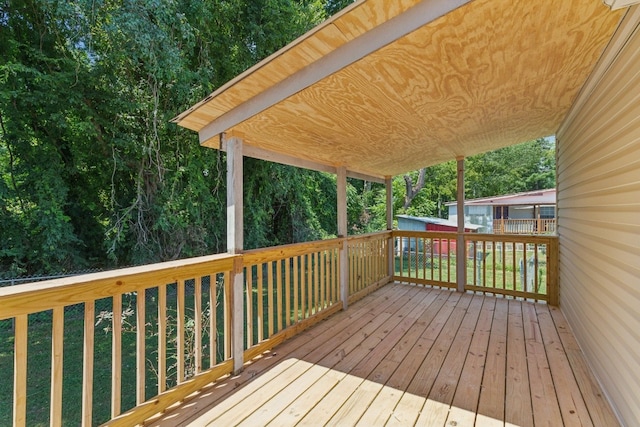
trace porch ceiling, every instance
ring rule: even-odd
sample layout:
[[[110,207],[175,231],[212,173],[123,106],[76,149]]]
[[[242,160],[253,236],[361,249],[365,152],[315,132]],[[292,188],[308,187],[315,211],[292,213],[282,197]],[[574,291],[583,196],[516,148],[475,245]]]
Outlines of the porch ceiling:
[[[199,132],[202,145],[220,149],[223,132],[243,137],[247,148],[268,159],[295,158],[316,166],[345,167],[351,171],[380,178],[554,134],[616,28],[623,12],[610,10],[600,0],[528,1],[498,0],[443,0],[405,1],[361,0],[242,74],[173,120],[179,125]]]

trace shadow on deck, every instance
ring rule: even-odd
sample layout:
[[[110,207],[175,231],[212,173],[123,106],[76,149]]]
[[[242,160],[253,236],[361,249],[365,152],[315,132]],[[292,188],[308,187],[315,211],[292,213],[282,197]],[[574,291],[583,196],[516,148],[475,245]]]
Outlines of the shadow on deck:
[[[392,283],[303,333],[283,343],[246,366],[242,374],[222,379],[144,424],[153,426],[206,425],[288,426],[293,425],[421,425],[438,426],[509,425],[526,426],[541,425],[614,426],[618,424],[559,309],[542,304]]]

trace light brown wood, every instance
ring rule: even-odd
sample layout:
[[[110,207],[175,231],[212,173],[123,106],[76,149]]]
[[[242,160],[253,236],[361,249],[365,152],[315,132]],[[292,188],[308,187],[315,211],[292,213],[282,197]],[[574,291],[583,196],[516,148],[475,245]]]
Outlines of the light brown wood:
[[[167,368],[166,358],[167,354],[167,344],[166,340],[167,336],[167,318],[166,314],[167,300],[167,292],[166,285],[160,285],[158,288],[158,322],[157,326],[158,330],[158,394],[162,393],[166,390],[167,380],[166,382]]]
[[[71,305],[136,291],[137,289],[154,287],[161,283],[174,283],[177,277],[191,278],[229,270],[233,268],[234,256],[223,254],[148,265],[104,272],[51,280],[42,282],[0,288],[0,320],[14,317],[21,314],[26,314],[49,310],[54,307]]]
[[[527,395],[530,389],[528,368],[523,325],[522,304],[514,300],[510,300],[508,304],[506,363],[506,384],[505,407],[505,422],[511,424],[522,427],[533,426],[533,417],[530,399],[522,398]]]
[[[255,266],[249,266],[245,268],[245,277],[246,277],[244,286],[245,288],[244,298],[245,304],[245,310],[246,322],[245,326],[246,332],[246,348],[251,348],[253,345],[253,335],[254,327],[253,323],[254,311],[254,307],[252,295],[253,295],[253,283],[255,276],[253,271]],[[239,318],[233,318],[234,326]],[[238,350],[235,348],[234,353]]]
[[[279,300],[280,294],[274,295],[274,277],[273,262],[266,263],[267,267],[268,274],[267,281],[267,303],[268,311],[267,309],[268,323],[268,337],[271,337],[274,333],[274,329],[276,320],[274,317],[275,312],[274,305],[274,297]]]
[[[243,261],[245,265],[254,265],[271,261],[275,261],[302,255],[310,253],[339,248],[343,239],[329,239],[310,242],[293,244],[289,245],[285,245],[262,249],[248,250],[243,253]]]
[[[490,335],[485,368],[482,381],[482,388],[480,393],[477,414],[477,422],[488,422],[491,420],[504,420],[504,408],[505,392],[507,336],[508,306],[508,302],[497,300]]]
[[[62,382],[63,378],[63,361],[64,353],[63,349],[64,341],[64,307],[53,308],[52,325],[52,357],[51,364],[50,425],[54,427],[62,426],[62,410],[63,386]]]
[[[279,153],[331,166],[339,159],[349,169],[384,178],[438,163],[554,133],[609,39],[621,15],[589,0],[571,0],[559,7],[552,2],[539,5],[504,1],[474,1],[397,40],[291,96],[272,107],[227,130],[242,135],[248,144]],[[217,118],[281,83],[296,72],[338,50],[355,37],[363,35],[415,4],[411,1],[390,3],[379,0],[363,2],[337,20],[326,23],[232,81],[176,119],[180,125],[198,131]],[[206,143],[217,148],[220,143],[215,139]]]
[[[27,380],[27,362],[28,340],[28,315],[19,315],[14,320],[14,372],[13,405],[13,425],[17,427],[24,427],[26,423]]]
[[[544,344],[561,412],[563,424],[566,426],[593,426],[589,413],[582,397],[581,392],[575,379],[570,365],[547,306],[540,306],[535,308],[542,336],[542,339]]]
[[[456,425],[460,426],[469,425],[473,425],[475,421],[482,381],[482,378],[486,360],[493,316],[496,302],[495,298],[484,298],[483,304],[470,346],[468,353],[453,400],[450,412],[446,422],[447,425]]]
[[[544,311],[547,306],[480,295],[463,295],[450,291],[395,284],[383,288],[292,339],[283,342],[248,365],[243,374],[212,385],[168,415],[149,424],[158,426],[231,424],[284,426],[295,425],[414,425],[475,425],[517,425],[511,415],[527,413],[505,407],[508,402],[532,402],[543,381],[551,380],[551,387],[575,375],[571,370],[562,369],[552,377],[548,368],[563,358],[547,358],[543,343],[535,344],[536,335],[542,340],[535,307]],[[547,379],[532,376],[530,387],[511,387],[505,384],[507,377],[517,381],[516,376],[507,372],[513,366],[519,373],[547,361]],[[562,418],[550,418],[549,401],[546,405],[534,405],[531,409],[537,425],[562,425]],[[501,394],[487,389],[489,382],[502,383]],[[495,370],[496,362],[502,365],[502,380]],[[554,394],[547,397],[558,407],[559,398]],[[601,409],[587,406],[589,414],[600,413]],[[525,370],[516,366],[521,360],[525,363]]]
[[[586,361],[574,335],[572,334],[566,319],[557,307],[549,307],[550,312],[560,339],[562,346],[575,377],[594,425],[599,426],[616,425],[618,421],[602,393],[591,370]]]
[[[228,360],[210,369],[183,382],[179,385],[166,391],[119,416],[115,417],[106,424],[111,427],[128,427],[139,424],[158,413],[202,388],[213,381],[230,373],[233,367],[233,362]]]
[[[264,298],[265,300],[264,289],[263,264],[256,265],[257,275],[257,298],[256,302],[257,320],[257,342],[250,342],[250,346],[259,343],[265,339],[264,324]],[[251,299],[253,294],[253,288],[251,286],[252,292],[247,293],[247,299]]]
[[[297,323],[299,318],[299,267],[300,257],[296,256],[292,257],[293,261],[293,308],[293,323]]]
[[[94,324],[95,320],[95,301],[89,301],[84,304],[83,351],[82,396],[82,421],[83,425],[92,425],[93,401],[93,384],[94,362],[94,336],[95,328]]]
[[[176,349],[177,379],[178,384],[182,383],[186,378],[185,364],[185,352],[186,348],[185,343],[185,326],[186,322],[185,301],[185,283],[182,279],[177,282],[176,323]]]
[[[122,298],[121,294],[113,295],[112,320],[112,355],[111,392],[111,418],[117,417],[121,412],[121,382],[122,338]]]
[[[145,343],[146,335],[146,305],[145,290],[141,289],[136,292],[136,404],[138,405],[146,400],[145,390],[146,388],[146,347]]]
[[[217,360],[218,346],[219,344],[217,330],[218,325],[217,318],[218,312],[217,301],[218,297],[217,290],[217,279],[216,275],[212,275],[210,279],[209,292],[209,326],[208,324],[209,332],[209,369],[216,365]],[[228,281],[228,274],[224,274],[224,280]],[[224,312],[224,306],[223,308],[223,314]],[[224,342],[223,347],[224,349]]]
[[[276,310],[276,314],[277,324],[276,331],[278,332],[285,328],[286,321],[283,317],[283,297],[285,297],[283,290],[283,280],[282,267],[286,260],[279,260],[275,263],[276,269]]]
[[[291,312],[292,308],[291,291],[292,287],[294,286],[291,280],[291,266],[293,261],[290,257],[284,259],[285,271],[285,284],[284,282],[285,290],[285,299],[284,308],[286,315],[285,324],[285,328],[291,325],[292,316]]]
[[[523,306],[523,317],[525,324],[525,334],[529,375],[534,422],[537,425],[562,425],[562,419],[552,377],[551,377],[549,364],[542,339],[540,328],[536,314],[535,306],[527,304]]]
[[[194,342],[193,347],[194,359],[194,373],[198,373],[202,371],[203,352],[202,349],[203,345],[202,338],[203,331],[202,318],[202,278],[200,277],[195,278],[194,291]]]

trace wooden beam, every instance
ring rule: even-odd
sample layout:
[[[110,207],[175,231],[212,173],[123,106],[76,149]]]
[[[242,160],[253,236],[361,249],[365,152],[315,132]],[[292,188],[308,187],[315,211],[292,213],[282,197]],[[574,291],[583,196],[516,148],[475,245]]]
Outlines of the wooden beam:
[[[337,171],[337,218],[338,222],[337,226],[338,232],[338,236],[344,240],[340,252],[340,269],[339,273],[340,281],[340,294],[343,305],[343,309],[347,310],[348,304],[349,290],[348,275],[349,274],[347,236],[348,232],[347,211],[347,195],[346,191],[347,185],[347,181],[346,168],[340,167]]]
[[[240,254],[243,250],[243,140],[234,136],[226,140],[227,150],[227,249],[229,254]],[[236,374],[242,370],[244,362],[244,290],[244,277],[242,268],[235,268],[231,276],[232,283],[230,296],[232,303],[232,348],[233,370]]]
[[[291,156],[251,145],[243,144],[243,156],[305,169],[336,174],[337,174],[337,167],[333,165],[329,165]],[[372,175],[355,171],[347,170],[347,177],[357,179],[383,184],[385,183],[384,177]],[[220,150],[227,152],[227,136],[223,135],[221,139]]]
[[[243,244],[243,141],[235,136],[226,140],[227,150],[227,250],[229,254],[237,254],[242,252]]]
[[[373,176],[368,174],[356,172],[351,170],[347,170],[347,177],[376,183],[383,184],[385,183],[385,178],[381,177]]]
[[[344,68],[385,46],[469,2],[471,0],[428,0],[420,3],[399,15],[343,45],[280,82],[234,108],[211,122],[199,131],[199,139],[202,144],[248,119]]]
[[[465,227],[465,214],[464,210],[465,184],[464,173],[465,167],[464,162],[464,158],[459,158],[457,161],[457,235],[456,258],[456,272],[457,292],[464,292],[466,281],[466,268],[465,245],[464,237]]]

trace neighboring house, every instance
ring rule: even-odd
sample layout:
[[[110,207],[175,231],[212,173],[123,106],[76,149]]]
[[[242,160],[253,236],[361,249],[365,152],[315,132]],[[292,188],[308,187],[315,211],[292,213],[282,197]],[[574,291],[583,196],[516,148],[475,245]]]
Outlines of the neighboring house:
[[[414,231],[455,232],[457,231],[457,223],[446,219],[430,217],[418,217],[407,215],[397,215],[398,225],[399,230]],[[434,254],[440,254],[455,253],[456,249],[456,241],[454,236],[451,240],[441,239],[434,239]],[[467,223],[465,226],[465,232],[477,232],[482,226]],[[403,249],[406,251],[410,246],[413,251],[415,248],[415,243],[409,243],[404,237],[403,242]],[[423,249],[419,248],[420,252]]]
[[[398,223],[398,230],[419,231],[432,231],[457,232],[457,222],[445,219],[432,217],[418,217],[407,215],[397,215]],[[465,232],[476,232],[482,226],[469,223],[465,223]]]
[[[481,225],[480,232],[500,234],[550,234],[556,232],[556,189],[541,190],[484,198],[465,200],[465,222]],[[445,203],[449,210],[449,220],[455,223],[457,219],[456,201]]]

